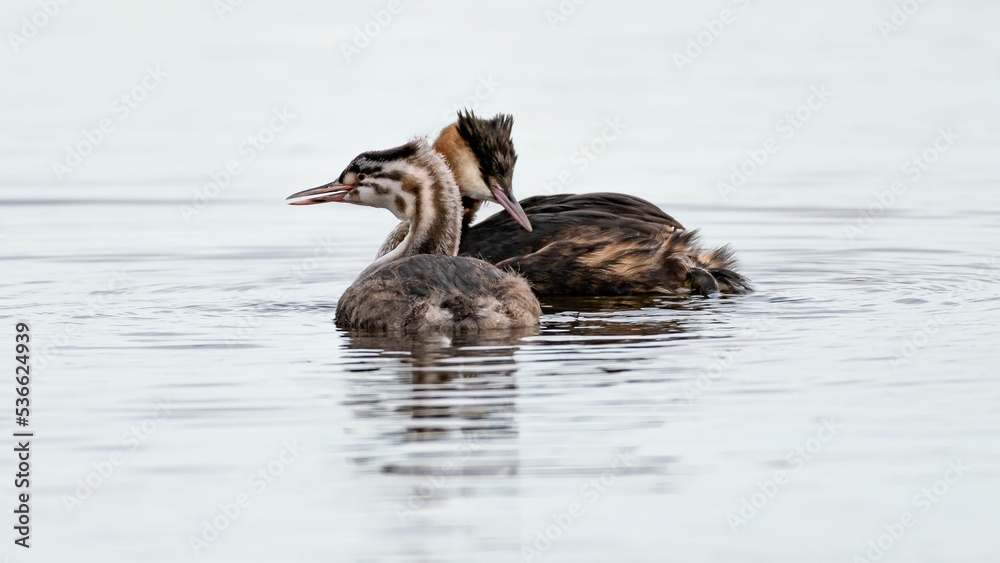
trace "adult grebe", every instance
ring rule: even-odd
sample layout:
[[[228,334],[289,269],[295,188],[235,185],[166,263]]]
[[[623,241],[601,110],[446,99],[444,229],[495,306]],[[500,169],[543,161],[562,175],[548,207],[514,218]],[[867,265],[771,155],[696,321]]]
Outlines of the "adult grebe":
[[[451,172],[440,155],[422,138],[393,149],[363,153],[355,158],[333,183],[291,195],[293,206],[341,201],[366,206],[386,208],[408,225],[406,234],[397,246],[380,257],[363,271],[338,302],[335,324],[342,328],[397,332],[417,332],[427,330],[463,332],[537,325],[541,311],[540,305],[524,279],[478,259],[456,256],[460,236],[462,208],[460,194]]]
[[[484,120],[470,111],[459,113],[458,121],[441,131],[434,145],[450,165],[461,190],[464,210],[460,255],[473,256],[522,273],[538,294],[587,295],[619,295],[661,293],[743,293],[751,290],[748,280],[736,272],[737,261],[728,246],[708,251],[700,246],[697,230],[687,231],[678,221],[647,200],[620,193],[567,194],[526,198],[519,206],[510,186],[517,157],[511,137],[513,117],[503,114]],[[484,200],[499,202],[509,213],[498,213],[474,226],[469,224]],[[382,248],[386,253],[396,242],[392,236]]]
[[[744,293],[751,290],[749,282],[735,271],[738,263],[728,245],[709,251],[700,246],[698,230],[688,231],[652,203],[625,194],[595,193],[576,195],[535,196],[520,202],[535,228],[529,233],[520,228],[504,213],[498,213],[467,229],[461,240],[460,255],[473,256],[522,274],[539,294],[562,295],[599,295]]]

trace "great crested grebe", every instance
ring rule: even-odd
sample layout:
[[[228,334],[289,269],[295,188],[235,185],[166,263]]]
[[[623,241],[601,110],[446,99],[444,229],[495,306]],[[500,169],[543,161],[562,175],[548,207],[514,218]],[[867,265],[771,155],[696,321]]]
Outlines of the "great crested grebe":
[[[427,330],[463,332],[537,325],[542,309],[524,278],[478,259],[456,256],[462,221],[462,205],[459,191],[451,172],[441,156],[422,138],[393,149],[365,152],[355,158],[334,182],[289,196],[295,206],[339,201],[388,209],[399,219],[407,222],[407,232],[397,246],[377,259],[361,273],[338,302],[335,323],[341,328],[396,332],[417,332]]]
[[[471,112],[461,112],[457,122],[443,129],[434,144],[452,169],[461,191],[464,213],[459,255],[473,256],[520,273],[527,278],[536,293],[556,295],[618,295],[664,293],[744,293],[751,290],[748,280],[736,272],[737,262],[728,246],[708,251],[699,245],[697,230],[686,231],[680,223],[647,200],[625,194],[603,193],[535,196],[518,203],[511,190],[512,176],[517,157],[511,137],[513,117],[501,114],[491,119],[480,119]],[[475,225],[469,225],[484,200],[498,202],[506,209]],[[405,232],[404,224],[385,243],[381,252],[390,251]]]

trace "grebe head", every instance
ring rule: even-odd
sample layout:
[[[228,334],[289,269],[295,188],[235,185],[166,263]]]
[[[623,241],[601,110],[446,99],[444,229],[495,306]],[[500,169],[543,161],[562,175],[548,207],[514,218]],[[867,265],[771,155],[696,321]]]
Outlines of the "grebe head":
[[[449,168],[440,154],[424,139],[417,139],[399,147],[381,151],[369,151],[356,156],[335,181],[319,187],[296,193],[288,197],[292,205],[307,205],[330,202],[341,202],[388,209],[406,225],[406,235],[396,247],[381,256],[361,273],[362,277],[395,260],[419,254],[439,254],[456,256],[461,234],[462,205],[459,189]]]
[[[517,156],[511,136],[513,117],[507,114],[499,114],[491,119],[478,118],[470,109],[459,112],[457,122],[443,129],[434,144],[434,148],[443,155],[451,168],[463,196],[478,201],[492,201],[498,203],[525,229],[532,231],[531,223],[512,192],[512,178]]]
[[[354,158],[335,181],[325,185],[293,194],[287,198],[292,205],[307,205],[331,202],[344,202],[358,205],[388,209],[401,221],[408,220],[415,209],[418,186],[450,178],[447,168],[426,140],[418,139],[401,146],[385,150],[365,152]]]

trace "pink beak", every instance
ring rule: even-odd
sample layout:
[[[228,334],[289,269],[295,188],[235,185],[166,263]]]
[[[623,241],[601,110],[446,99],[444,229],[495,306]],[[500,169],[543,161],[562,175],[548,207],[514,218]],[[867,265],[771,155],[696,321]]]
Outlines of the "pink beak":
[[[533,229],[529,219],[520,204],[514,199],[507,196],[501,188],[494,187],[490,189],[496,201],[511,215],[511,217],[530,233]]]
[[[288,197],[287,200],[297,199],[300,201],[293,201],[289,203],[292,205],[308,205],[331,202],[339,202],[343,201],[347,194],[356,188],[354,185],[344,184],[337,182],[333,182],[319,187],[298,192]]]

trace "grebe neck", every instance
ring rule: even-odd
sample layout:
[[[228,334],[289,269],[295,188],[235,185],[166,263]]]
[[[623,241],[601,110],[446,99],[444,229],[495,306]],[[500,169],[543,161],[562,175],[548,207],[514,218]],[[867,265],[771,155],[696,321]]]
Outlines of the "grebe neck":
[[[481,200],[477,200],[466,196],[462,196],[461,199],[463,211],[462,218],[462,228],[463,232],[469,227],[483,203]]]
[[[433,151],[428,151],[419,157],[419,165],[407,171],[403,186],[407,195],[405,208],[408,231],[398,246],[377,259],[359,275],[360,279],[372,273],[390,262],[418,254],[437,254],[451,256],[457,255],[462,228],[463,208],[459,189],[450,170],[442,157]]]

